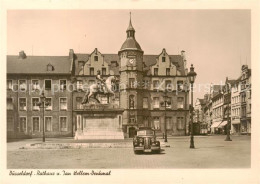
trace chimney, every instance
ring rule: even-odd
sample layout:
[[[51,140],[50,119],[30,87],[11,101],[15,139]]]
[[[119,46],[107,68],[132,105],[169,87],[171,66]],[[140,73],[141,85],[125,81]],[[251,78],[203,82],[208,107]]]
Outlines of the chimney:
[[[186,62],[185,52],[183,49],[181,52],[181,55],[184,61],[185,60]]]
[[[19,52],[19,59],[25,59],[27,57],[24,51],[23,50]]]
[[[75,50],[71,49],[69,51],[69,59],[74,59],[74,51]]]

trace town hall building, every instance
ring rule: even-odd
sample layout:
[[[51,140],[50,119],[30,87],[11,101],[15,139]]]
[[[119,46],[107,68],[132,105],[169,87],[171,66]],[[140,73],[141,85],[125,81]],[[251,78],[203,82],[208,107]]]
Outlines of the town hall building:
[[[117,54],[104,54],[96,48],[89,54],[80,54],[74,53],[73,49],[70,49],[68,56],[27,56],[25,52],[21,51],[18,56],[7,55],[7,132],[8,138],[21,138],[42,137],[43,123],[46,137],[73,136],[77,139],[121,139],[134,136],[138,127],[151,127],[155,129],[158,134],[163,134],[167,128],[167,135],[186,135],[189,131],[189,83],[187,75],[188,71],[187,64],[184,51],[177,55],[171,55],[167,53],[166,49],[162,48],[160,53],[153,55],[145,55],[140,45],[135,38],[135,30],[130,19],[129,25],[126,31],[126,39]],[[85,95],[92,85],[97,83],[97,71],[101,71],[101,75],[104,80],[111,76],[115,76],[118,80],[114,85],[114,95],[98,94],[97,98],[100,102],[99,104],[94,98],[90,98],[87,104],[82,103]],[[43,92],[49,105],[42,109],[38,105],[41,99],[42,92]]]

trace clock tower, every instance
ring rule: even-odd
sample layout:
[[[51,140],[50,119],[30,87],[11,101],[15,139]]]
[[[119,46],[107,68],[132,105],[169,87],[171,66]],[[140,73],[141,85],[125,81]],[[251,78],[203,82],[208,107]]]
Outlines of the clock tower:
[[[129,25],[126,31],[127,37],[120,50],[118,53],[119,57],[120,69],[120,107],[125,109],[123,116],[123,124],[124,130],[129,136],[129,131],[132,131],[135,127],[135,129],[143,123],[142,118],[143,97],[142,93],[143,71],[143,51],[138,43],[135,38],[135,30],[132,25],[131,18],[131,12],[130,17]]]

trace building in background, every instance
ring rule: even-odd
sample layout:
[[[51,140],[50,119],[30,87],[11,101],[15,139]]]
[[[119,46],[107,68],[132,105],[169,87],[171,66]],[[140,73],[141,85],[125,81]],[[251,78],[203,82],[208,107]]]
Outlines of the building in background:
[[[204,101],[205,105],[202,111],[203,115],[202,116],[200,112],[199,115],[204,117],[202,124],[207,124],[212,134],[226,134],[226,128],[228,121],[228,116],[231,123],[231,130],[230,130],[232,134],[244,134],[251,135],[251,69],[249,69],[247,65],[243,65],[241,69],[241,76],[238,77],[238,79],[234,80],[226,78],[225,85],[211,85],[210,92],[208,96],[207,100]],[[201,102],[197,101],[198,110],[199,109]],[[227,90],[227,86],[229,86],[230,90]]]
[[[232,86],[231,93],[231,133],[234,134],[240,134],[241,130],[241,119],[240,121],[241,115],[241,99],[240,95],[241,89],[240,81],[241,77],[239,77]]]
[[[42,137],[43,126],[43,117],[45,120],[45,131],[47,137],[72,136],[72,93],[69,92],[68,88],[71,83],[71,75],[73,74],[73,70],[72,66],[74,62],[70,56],[27,56],[22,50],[19,55],[13,56],[7,56],[7,134],[8,138],[19,138]],[[42,111],[37,104],[40,102],[40,97],[42,90],[45,94],[46,100],[50,105],[46,108],[44,118]]]
[[[113,138],[121,132],[123,132],[123,137],[133,137],[136,133],[137,127],[151,127],[156,129],[157,133],[164,133],[166,128],[169,135],[186,135],[189,130],[189,96],[187,72],[185,53],[184,51],[177,55],[171,55],[167,53],[166,49],[162,49],[161,53],[153,55],[145,55],[141,47],[135,38],[135,31],[130,19],[129,26],[126,31],[127,37],[117,54],[103,54],[96,48],[91,54],[77,54],[71,49],[68,56],[28,56],[22,51],[19,56],[7,56],[7,133],[9,138],[32,137],[38,137],[42,136],[42,112],[37,105],[40,94],[40,89],[44,89],[45,95],[52,105],[46,109],[45,118],[45,125],[46,137],[69,136],[74,136],[76,132],[87,133],[88,138],[95,139]],[[120,83],[114,97],[107,97],[103,95],[99,95],[98,97],[101,104],[97,104],[94,100],[90,100],[89,104],[81,104],[84,94],[92,84],[98,83],[95,78],[99,69],[104,79],[112,75],[120,78]],[[30,86],[36,91],[31,94]],[[167,106],[163,105],[166,96]]]
[[[194,123],[196,124],[194,130],[195,128],[195,133],[200,134],[207,134],[208,130],[207,131],[207,126],[208,126],[205,120],[205,116],[204,109],[208,99],[208,94],[205,94],[203,99],[196,98],[198,99],[196,100],[194,109],[195,111]]]
[[[218,128],[223,130],[221,131],[225,134],[227,133],[227,127],[230,127],[231,119],[231,97],[232,91],[231,93],[232,87],[236,82],[236,80],[231,80],[226,77],[225,86],[223,88],[223,97],[224,101],[223,106],[223,119],[221,123],[218,127]],[[230,128],[228,129],[229,131],[230,129]]]
[[[240,94],[241,100],[241,133],[244,134],[251,134],[251,69],[249,69],[247,65],[243,65],[242,68],[241,77],[240,82],[241,80],[241,90]]]

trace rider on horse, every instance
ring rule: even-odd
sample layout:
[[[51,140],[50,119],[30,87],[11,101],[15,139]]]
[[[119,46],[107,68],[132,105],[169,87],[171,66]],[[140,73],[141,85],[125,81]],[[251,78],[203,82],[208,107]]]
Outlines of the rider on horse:
[[[101,84],[101,88],[99,89],[103,89],[104,94],[108,93],[108,90],[106,85],[105,80],[101,75],[100,69],[99,71],[98,69],[96,78],[98,82],[99,87]]]

